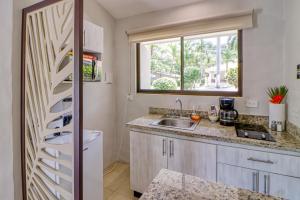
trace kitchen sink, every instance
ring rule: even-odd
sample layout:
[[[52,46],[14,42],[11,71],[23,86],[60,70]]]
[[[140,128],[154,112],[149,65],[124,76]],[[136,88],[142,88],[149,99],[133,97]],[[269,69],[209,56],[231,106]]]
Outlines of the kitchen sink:
[[[159,121],[151,123],[151,125],[165,127],[181,129],[186,130],[194,130],[198,124],[199,123],[191,120],[192,119],[186,118],[163,118],[159,120]]]

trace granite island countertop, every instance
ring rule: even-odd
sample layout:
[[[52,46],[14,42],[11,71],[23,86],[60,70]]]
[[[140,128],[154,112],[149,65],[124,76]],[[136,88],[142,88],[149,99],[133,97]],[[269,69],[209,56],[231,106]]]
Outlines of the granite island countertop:
[[[223,184],[206,181],[200,178],[172,171],[166,169],[162,169],[150,185],[147,190],[142,196],[140,200],[198,200],[261,200],[276,200],[281,198],[278,198],[264,195],[260,193],[256,193],[248,190],[231,187]]]
[[[202,119],[198,125],[194,130],[185,130],[174,128],[164,127],[152,125],[151,124],[161,119],[164,115],[154,114],[149,114],[151,115],[144,116],[127,123],[127,126],[132,129],[136,129],[148,131],[163,132],[176,135],[190,137],[205,139],[224,142],[235,143],[246,145],[256,146],[266,148],[270,148],[275,149],[295,152],[300,153],[300,140],[291,134],[284,132],[280,133],[276,132],[270,132],[273,137],[275,138],[276,142],[271,142],[267,141],[244,138],[237,137],[236,132],[234,127],[229,127],[223,126],[218,123],[213,123],[206,119]]]

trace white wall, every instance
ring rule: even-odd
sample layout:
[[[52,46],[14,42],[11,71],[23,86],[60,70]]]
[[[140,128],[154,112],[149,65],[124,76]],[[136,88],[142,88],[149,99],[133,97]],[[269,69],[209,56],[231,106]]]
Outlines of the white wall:
[[[0,46],[1,44],[0,53],[0,88],[1,93],[0,100],[0,125],[1,129],[0,144],[0,199],[14,200],[18,200],[22,199],[21,164],[21,151],[20,118],[20,88],[21,82],[20,78],[21,58],[21,34],[22,12],[22,8],[37,2],[37,0],[32,0],[18,1],[19,0],[10,1],[4,0],[0,2],[0,23],[1,27],[0,34]]]
[[[14,182],[12,174],[13,174],[13,148],[12,137],[13,133],[12,128],[12,71],[11,67],[12,45],[11,46],[12,41],[13,19],[13,3],[9,0],[2,0],[0,3],[0,23],[1,27],[0,32],[0,90],[1,93],[0,98],[0,125],[1,129],[0,138],[0,199],[6,199],[10,200],[14,199]]]
[[[115,88],[115,84],[91,83],[84,82],[83,87],[83,110],[84,128],[90,129],[94,129],[103,131],[103,146],[103,152],[104,150],[103,158],[104,168],[105,168],[112,164],[116,159],[115,149],[116,139],[116,130],[115,125],[116,115]],[[107,72],[112,72],[114,65],[114,43],[115,21],[113,17],[102,7],[94,0],[84,0],[84,18],[104,28],[104,43],[103,66]]]
[[[285,35],[286,40],[285,49],[286,49],[285,58],[285,81],[289,89],[288,98],[288,120],[299,127],[300,127],[300,80],[296,79],[296,68],[297,64],[300,64],[300,53],[299,55],[300,49],[300,28],[299,24],[300,14],[299,10],[300,6],[300,0],[290,0],[286,2],[286,37]]]
[[[129,85],[135,90],[135,68],[133,63],[131,66],[132,73],[130,75],[129,52],[128,41],[125,32],[127,30],[170,23],[178,21],[200,18],[249,9],[258,9],[257,16],[257,27],[244,31],[243,47],[244,55],[244,85],[243,89],[244,93],[242,98],[237,98],[236,107],[241,113],[260,115],[268,115],[268,109],[267,96],[265,92],[267,87],[274,86],[282,84],[283,78],[283,28],[284,24],[283,15],[283,0],[221,0],[210,0],[187,6],[140,15],[117,21],[116,32],[116,68],[115,72],[117,80],[117,100],[118,122],[118,132],[119,146],[123,142],[121,160],[129,161],[129,138],[127,128],[124,126],[125,122],[146,114],[149,106],[164,107],[175,107],[175,98],[178,96],[166,95],[154,95],[138,94],[137,96],[133,90],[134,100],[130,102],[127,101],[127,97]],[[183,101],[184,108],[190,108],[194,105],[200,106],[204,109],[207,109],[208,105],[213,103],[218,104],[218,97],[180,96]],[[259,100],[259,107],[250,109],[245,107],[245,102],[247,98],[253,98]]]

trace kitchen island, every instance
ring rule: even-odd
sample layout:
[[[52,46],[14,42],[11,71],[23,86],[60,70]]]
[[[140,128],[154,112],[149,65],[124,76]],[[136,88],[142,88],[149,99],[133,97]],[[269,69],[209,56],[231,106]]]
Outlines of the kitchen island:
[[[281,199],[275,197],[269,196],[259,193],[253,192],[249,190],[241,189],[229,186],[219,183],[210,182],[194,176],[187,175],[177,172],[165,169],[161,169],[159,173],[154,179],[146,191],[139,200],[198,200],[263,200],[274,200]]]

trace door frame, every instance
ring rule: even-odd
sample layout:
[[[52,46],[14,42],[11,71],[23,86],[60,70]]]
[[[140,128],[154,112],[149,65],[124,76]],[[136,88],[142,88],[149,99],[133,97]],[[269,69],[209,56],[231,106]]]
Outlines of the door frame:
[[[83,198],[83,129],[82,96],[83,89],[82,84],[82,72],[81,68],[83,61],[82,57],[83,53],[83,0],[73,0],[74,2],[74,71],[73,79],[74,87],[73,92],[74,100],[73,98],[74,109],[73,113],[75,113],[72,120],[73,120],[74,154],[73,166],[74,166],[73,172],[74,170],[73,179],[74,177],[73,190],[74,200],[82,200]],[[22,190],[23,200],[27,200],[26,179],[26,169],[25,146],[25,71],[26,27],[26,20],[27,14],[34,11],[50,5],[62,1],[60,0],[45,0],[30,6],[22,9],[22,27],[21,50],[21,155],[22,177]]]

